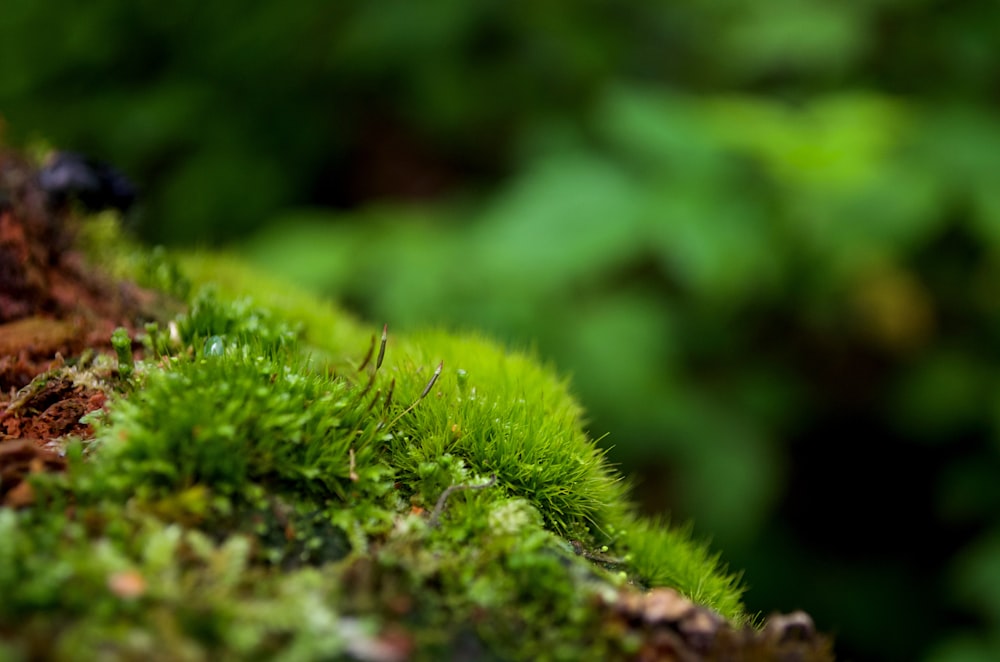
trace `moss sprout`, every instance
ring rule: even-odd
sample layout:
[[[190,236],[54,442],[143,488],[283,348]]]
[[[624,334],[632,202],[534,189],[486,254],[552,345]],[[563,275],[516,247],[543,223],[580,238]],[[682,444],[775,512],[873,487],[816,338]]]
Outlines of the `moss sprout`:
[[[119,326],[113,333],[111,337],[111,344],[118,358],[118,370],[120,375],[123,379],[127,379],[132,376],[134,369],[134,361],[132,353],[132,341],[127,330]]]

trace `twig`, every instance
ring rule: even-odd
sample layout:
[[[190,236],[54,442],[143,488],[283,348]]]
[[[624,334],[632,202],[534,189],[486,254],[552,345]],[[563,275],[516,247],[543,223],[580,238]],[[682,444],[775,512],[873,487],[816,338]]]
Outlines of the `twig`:
[[[439,522],[439,518],[446,504],[448,497],[454,492],[460,490],[478,490],[487,488],[496,484],[497,480],[496,474],[493,474],[487,482],[479,485],[452,485],[445,489],[440,496],[430,517],[429,523],[432,528],[436,528]]]

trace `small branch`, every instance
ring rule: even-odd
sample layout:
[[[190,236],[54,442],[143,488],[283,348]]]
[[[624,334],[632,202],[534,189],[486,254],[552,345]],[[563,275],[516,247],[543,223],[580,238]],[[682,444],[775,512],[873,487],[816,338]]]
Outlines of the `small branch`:
[[[497,480],[496,474],[493,474],[487,482],[479,485],[452,485],[445,489],[440,496],[430,517],[429,523],[432,528],[436,528],[448,498],[453,492],[461,490],[478,490],[487,488],[496,484]]]
[[[570,541],[575,553],[589,560],[612,566],[619,566],[624,564],[624,560],[602,553],[588,551],[579,540]]]

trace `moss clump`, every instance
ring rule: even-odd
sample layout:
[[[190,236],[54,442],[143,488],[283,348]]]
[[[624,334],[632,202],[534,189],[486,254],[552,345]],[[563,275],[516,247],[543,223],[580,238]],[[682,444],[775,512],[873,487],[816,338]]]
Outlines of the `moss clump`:
[[[197,291],[186,311],[164,327],[148,324],[129,379],[101,382],[115,389],[106,413],[92,418],[95,436],[67,442],[68,471],[31,477],[35,501],[21,510],[0,509],[0,658],[239,659],[253,658],[394,660],[451,658],[564,660],[629,658],[639,645],[608,612],[622,591],[668,585],[737,624],[744,622],[739,582],[689,532],[638,518],[628,503],[626,486],[582,428],[581,412],[563,380],[528,354],[506,351],[481,338],[434,332],[379,339],[323,302],[255,281],[256,300],[277,302],[265,306],[242,297],[235,264],[196,257],[187,262],[194,284],[211,275],[215,287]],[[133,358],[121,337],[119,367]]]
[[[505,351],[480,337],[458,337],[440,332],[415,335],[390,351],[386,370],[396,380],[396,412],[417,398],[428,381],[432,367],[442,361],[445,367],[424,402],[399,418],[387,445],[394,465],[405,483],[424,486],[415,492],[424,499],[463,477],[446,475],[433,483],[445,458],[456,458],[461,466],[480,475],[495,475],[502,494],[524,498],[539,511],[549,529],[569,539],[604,544],[610,540],[626,509],[625,486],[605,460],[604,453],[588,439],[581,428],[581,410],[569,394],[565,383],[526,354]]]
[[[630,569],[648,587],[676,587],[697,604],[705,605],[722,614],[739,621],[753,617],[742,613],[741,596],[743,591],[739,575],[722,572],[705,572],[706,568],[722,569],[721,554],[710,550],[707,545],[691,541],[690,527],[671,528],[665,520],[653,520],[633,517],[624,527],[619,543],[626,550]]]
[[[317,498],[345,498],[353,481],[368,480],[374,464],[387,471],[377,460],[377,445],[384,438],[376,419],[362,419],[364,404],[346,381],[297,370],[286,352],[269,353],[257,345],[233,344],[220,356],[171,358],[169,367],[148,372],[140,391],[111,408],[108,425],[98,432],[99,455],[120,482],[122,491],[144,495],[165,495],[200,485],[226,495],[241,493],[249,482]]]

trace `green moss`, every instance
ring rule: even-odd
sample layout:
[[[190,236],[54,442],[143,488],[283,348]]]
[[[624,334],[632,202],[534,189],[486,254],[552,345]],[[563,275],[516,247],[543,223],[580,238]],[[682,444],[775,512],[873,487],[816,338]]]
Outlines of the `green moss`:
[[[627,584],[672,586],[732,619],[742,619],[739,582],[688,531],[637,518],[627,500],[627,486],[582,428],[582,413],[563,379],[528,353],[505,350],[484,338],[433,332],[388,337],[383,360],[378,338],[326,302],[247,276],[232,261],[184,258],[195,287],[211,279],[167,332],[152,324],[145,330],[146,358],[134,363],[130,389],[114,395],[106,416],[97,417],[95,438],[70,444],[68,474],[35,477],[36,505],[22,511],[0,510],[0,635],[18,655],[90,659],[100,651],[118,657],[239,659],[283,655],[291,659],[366,657],[361,651],[380,650],[438,660],[461,648],[481,659],[572,660],[625,654],[619,632],[602,624],[599,608]]]
[[[266,309],[261,308],[245,298],[229,301],[220,299],[215,286],[200,288],[193,298],[188,313],[178,317],[177,325],[181,340],[199,349],[204,342],[213,337],[220,337],[230,343],[251,344],[264,351],[271,352],[280,347],[298,342],[299,326],[279,318]]]
[[[101,270],[116,278],[127,280],[184,299],[190,294],[191,282],[182,274],[177,262],[161,247],[147,249],[130,238],[121,228],[119,215],[112,210],[88,217],[77,229],[76,243],[94,265],[98,265]]]
[[[565,383],[527,354],[508,352],[480,337],[457,337],[441,332],[415,335],[389,351],[385,369],[396,380],[394,413],[400,418],[388,446],[401,477],[414,481],[442,458],[454,455],[473,471],[483,475],[495,474],[503,493],[527,499],[537,508],[550,528],[561,535],[588,541],[608,538],[607,524],[620,520],[626,508],[624,484],[605,461],[604,453],[587,438],[582,429],[580,408],[569,394]],[[407,412],[406,407],[417,399],[439,361],[445,365],[438,380],[420,405]]]
[[[710,607],[735,623],[749,622],[753,618],[744,613],[741,598],[743,591],[739,575],[728,574],[719,553],[711,552],[706,545],[692,541],[689,527],[671,528],[666,521],[637,518],[626,524],[619,543],[627,552],[627,564],[637,580],[649,586],[666,586],[676,588],[697,603]]]
[[[183,272],[192,282],[204,285],[209,283],[224,298],[231,300],[252,296],[257,305],[284,319],[292,321],[301,328],[303,342],[334,362],[345,362],[355,358],[369,340],[370,329],[363,326],[353,317],[330,302],[312,295],[278,278],[264,274],[232,256],[224,254],[191,253],[175,256]]]
[[[111,337],[111,344],[117,356],[119,374],[123,379],[127,379],[131,377],[134,369],[134,362],[132,352],[132,341],[126,329],[119,327],[113,333]]]
[[[293,492],[320,497],[345,497],[355,457],[354,471],[367,476],[376,459],[375,443],[382,438],[375,421],[361,420],[364,405],[344,382],[298,372],[286,364],[281,353],[272,358],[258,347],[231,346],[226,356],[195,359],[174,359],[168,369],[150,372],[140,393],[113,406],[109,426],[100,431],[96,440],[103,445],[98,457],[122,483],[121,489],[162,496],[200,484],[226,494],[239,493],[247,482],[272,483]]]

